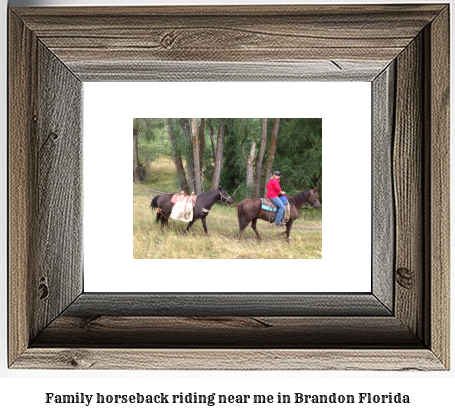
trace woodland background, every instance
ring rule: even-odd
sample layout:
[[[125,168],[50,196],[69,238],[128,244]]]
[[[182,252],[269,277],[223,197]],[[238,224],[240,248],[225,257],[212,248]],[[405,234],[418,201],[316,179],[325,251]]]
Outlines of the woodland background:
[[[236,200],[264,196],[265,185],[274,170],[280,170],[282,174],[282,186],[290,195],[318,186],[322,196],[322,119],[302,118],[297,119],[279,118],[272,119],[262,118],[245,119],[229,118],[180,118],[166,119],[137,118],[133,120],[133,183],[154,182],[151,169],[153,162],[162,157],[172,158],[180,187],[172,190],[199,194],[222,185],[231,195],[236,191]]]

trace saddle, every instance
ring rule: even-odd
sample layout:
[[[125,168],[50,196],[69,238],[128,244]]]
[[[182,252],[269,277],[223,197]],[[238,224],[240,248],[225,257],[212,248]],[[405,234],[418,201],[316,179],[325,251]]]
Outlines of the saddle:
[[[277,207],[270,199],[266,198],[260,198],[261,202],[261,208],[266,211],[270,212],[269,222],[270,222],[274,221],[275,216],[278,209]],[[286,204],[285,202],[285,209],[282,220],[283,223],[287,223],[290,217],[290,209],[291,205],[288,201]]]
[[[261,206],[263,210],[274,212],[277,212],[277,207],[270,199],[266,198],[260,198],[262,206]]]

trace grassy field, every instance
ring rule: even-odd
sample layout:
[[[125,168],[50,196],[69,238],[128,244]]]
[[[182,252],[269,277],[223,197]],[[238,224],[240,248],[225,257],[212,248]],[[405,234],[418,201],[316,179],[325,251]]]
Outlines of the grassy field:
[[[285,242],[285,237],[279,235],[285,228],[279,228],[264,221],[258,221],[258,230],[263,240],[259,242],[250,226],[245,230],[243,241],[237,241],[238,231],[237,207],[215,204],[207,218],[207,227],[211,237],[206,237],[200,220],[196,221],[186,236],[181,235],[188,223],[170,220],[170,226],[161,233],[160,226],[154,223],[156,214],[150,210],[151,196],[156,195],[150,189],[165,191],[177,191],[179,187],[172,160],[162,158],[153,162],[150,172],[152,178],[138,185],[133,185],[133,255],[135,259],[291,259],[322,258],[322,213],[309,209],[302,209],[300,216],[294,223],[291,233],[289,244]]]

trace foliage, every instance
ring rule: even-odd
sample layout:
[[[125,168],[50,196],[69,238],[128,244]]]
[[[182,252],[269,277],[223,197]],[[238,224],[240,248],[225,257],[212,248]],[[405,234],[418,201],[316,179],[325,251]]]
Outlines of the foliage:
[[[282,174],[282,187],[288,194],[294,194],[318,185],[322,195],[322,119],[298,118],[300,119],[282,118],[280,122],[276,151],[272,170],[280,170]],[[248,119],[235,119],[226,119],[226,134],[221,175],[221,184],[231,193],[238,189],[234,200],[239,201],[247,195],[246,182],[247,159],[253,142],[257,145],[256,158],[258,154],[261,137],[261,127],[262,119],[258,118]],[[153,162],[160,156],[172,157],[172,150],[169,142],[165,119],[140,119],[139,138],[139,162]],[[193,163],[192,158],[191,131],[187,119],[175,118],[170,121],[175,146],[185,164]],[[218,118],[206,119],[205,130],[205,147],[203,157],[203,187],[207,190],[210,186],[214,169],[214,160],[210,135],[212,130],[215,144],[220,123]],[[262,183],[269,179],[264,177],[270,142],[273,118],[268,118],[268,125],[267,144],[262,166]]]
[[[280,127],[278,142],[274,165],[274,170],[278,169],[282,174],[282,182],[288,193],[294,193],[312,188],[318,185],[322,188],[322,119],[305,119],[282,119]]]
[[[226,125],[227,129],[224,153],[224,159],[223,168],[221,174],[221,183],[226,189],[235,189],[242,184],[243,188],[239,191],[239,195],[244,195],[246,192],[245,182],[246,178],[246,166],[248,157],[253,141],[260,143],[261,133],[261,119],[226,119]]]
[[[139,130],[138,141],[139,163],[141,164],[148,163],[163,155],[170,155],[171,153],[167,137],[165,131],[166,127],[164,119],[139,118]]]

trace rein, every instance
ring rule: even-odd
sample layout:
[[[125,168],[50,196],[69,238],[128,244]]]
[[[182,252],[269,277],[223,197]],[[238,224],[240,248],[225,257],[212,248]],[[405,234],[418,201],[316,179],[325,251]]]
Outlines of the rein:
[[[209,212],[211,210],[209,210],[205,208],[204,208],[197,203],[197,197],[194,201],[194,205],[198,207],[205,213]]]
[[[194,202],[195,206],[199,207],[204,213],[206,213],[210,212],[210,209],[208,209],[204,208],[197,203],[197,197],[196,200]],[[229,200],[229,197],[224,196],[220,190],[219,193],[222,204],[223,202],[223,198],[225,199],[224,203],[227,204],[227,200]]]
[[[167,219],[165,220],[167,220],[170,218],[166,216],[160,208],[158,208],[157,211],[157,213],[159,213]]]

